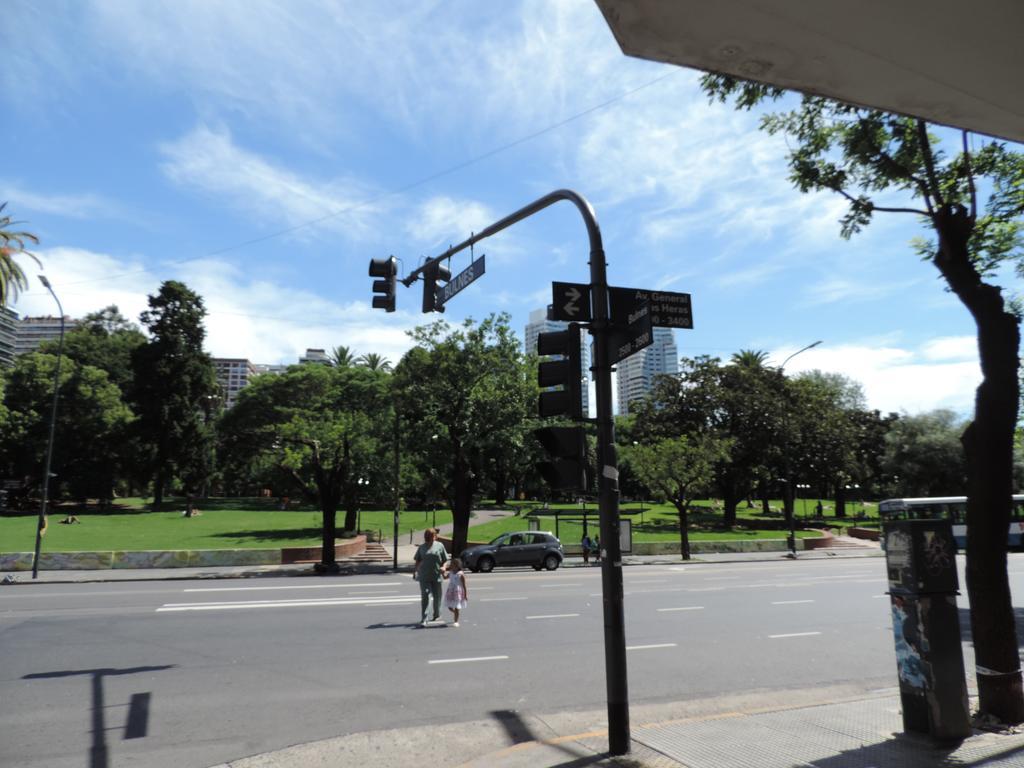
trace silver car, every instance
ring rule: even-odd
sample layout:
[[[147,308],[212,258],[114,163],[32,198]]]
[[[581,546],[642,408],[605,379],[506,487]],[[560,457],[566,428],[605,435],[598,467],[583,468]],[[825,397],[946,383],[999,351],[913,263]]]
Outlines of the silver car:
[[[531,566],[537,570],[545,569],[554,570],[560,566],[564,557],[563,547],[559,539],[550,532],[529,531],[503,533],[487,544],[472,546],[462,551],[460,557],[464,566],[475,572],[490,572],[497,566]]]

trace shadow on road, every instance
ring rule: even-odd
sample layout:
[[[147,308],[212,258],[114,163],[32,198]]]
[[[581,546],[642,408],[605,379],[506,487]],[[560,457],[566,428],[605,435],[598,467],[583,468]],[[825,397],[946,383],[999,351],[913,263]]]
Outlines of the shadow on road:
[[[92,698],[92,744],[90,750],[89,768],[110,768],[109,751],[106,740],[105,707],[103,681],[107,676],[121,676],[167,670],[177,665],[161,665],[159,666],[145,666],[121,669],[109,668],[58,671],[42,673],[33,673],[22,676],[22,680],[50,679],[83,676],[91,676]],[[128,739],[144,737],[148,731],[148,716],[151,691],[132,695],[123,738]]]

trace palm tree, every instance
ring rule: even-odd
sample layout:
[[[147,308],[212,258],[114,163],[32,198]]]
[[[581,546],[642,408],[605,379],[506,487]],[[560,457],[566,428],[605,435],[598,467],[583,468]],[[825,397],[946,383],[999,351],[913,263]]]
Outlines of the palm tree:
[[[356,361],[354,353],[346,346],[335,346],[331,351],[329,357],[332,365],[339,368],[345,368],[354,365]]]
[[[368,353],[361,356],[356,362],[359,365],[367,368],[373,371],[390,372],[392,368],[391,363],[381,355],[377,353]]]
[[[731,355],[731,360],[732,364],[744,368],[763,368],[768,358],[768,354],[766,351],[745,349]]]
[[[40,261],[31,253],[25,249],[25,241],[38,244],[39,240],[36,236],[28,232],[16,231],[10,228],[21,222],[14,222],[10,216],[4,213],[7,203],[0,204],[0,307],[6,306],[9,300],[16,298],[19,292],[27,288],[28,283],[23,270],[14,258],[15,254],[26,254],[41,267]]]

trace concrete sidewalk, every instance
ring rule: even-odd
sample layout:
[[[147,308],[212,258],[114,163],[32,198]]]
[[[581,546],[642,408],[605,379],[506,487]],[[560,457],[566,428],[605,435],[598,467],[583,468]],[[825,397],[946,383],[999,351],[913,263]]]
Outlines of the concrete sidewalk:
[[[725,698],[705,713],[686,717],[687,709],[706,707],[707,702],[634,708],[631,750],[628,756],[608,757],[603,712],[540,716],[514,712],[494,712],[491,720],[369,732],[301,745],[224,764],[216,768],[342,768],[348,766],[401,766],[421,763],[428,755],[457,768],[567,768],[581,766],[629,766],[640,768],[934,768],[938,766],[984,766],[988,768],[1019,768],[1024,765],[1024,730],[978,731],[959,745],[935,746],[926,735],[904,735],[897,692],[887,691],[859,697],[787,707],[758,708],[755,701],[730,709]],[[787,692],[796,701],[837,695],[829,688],[816,695],[815,691]],[[655,723],[644,718],[662,713],[683,715]]]

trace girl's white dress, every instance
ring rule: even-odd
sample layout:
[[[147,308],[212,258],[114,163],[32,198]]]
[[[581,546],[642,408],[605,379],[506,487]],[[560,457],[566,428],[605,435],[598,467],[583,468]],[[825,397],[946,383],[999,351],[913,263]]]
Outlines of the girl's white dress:
[[[449,573],[444,598],[446,608],[462,610],[466,607],[465,591],[463,585],[463,580],[462,571]]]

